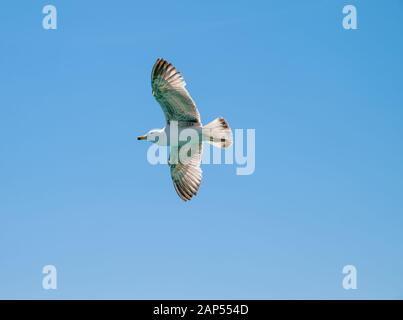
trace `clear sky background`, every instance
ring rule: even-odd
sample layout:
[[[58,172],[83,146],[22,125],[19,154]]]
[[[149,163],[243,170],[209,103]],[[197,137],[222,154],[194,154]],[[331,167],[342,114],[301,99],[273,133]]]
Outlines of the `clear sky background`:
[[[403,298],[403,37],[403,2],[398,0],[380,1],[141,1],[39,1],[3,0],[0,8],[0,298],[68,299],[73,298],[173,299],[218,298],[222,299],[341,298]],[[151,94],[150,71],[157,57],[168,59],[183,73],[205,123],[218,116],[224,116],[233,128],[256,128],[256,172],[249,176],[236,176],[236,165],[205,165],[204,178],[198,197],[186,204],[176,196],[167,166],[151,166],[146,159],[148,144],[136,140],[137,135],[164,125],[164,116]],[[50,3],[58,8],[58,29],[47,31],[42,28],[42,7]],[[58,272],[58,290],[42,290],[42,266],[54,264]],[[358,269],[358,289],[346,291],[342,286],[342,267],[349,263]],[[356,4],[358,15],[358,30],[344,30],[342,9],[345,4]]]

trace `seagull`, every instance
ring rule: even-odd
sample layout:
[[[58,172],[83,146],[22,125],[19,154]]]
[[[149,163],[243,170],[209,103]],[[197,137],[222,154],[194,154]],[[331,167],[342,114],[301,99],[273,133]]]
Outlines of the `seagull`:
[[[165,116],[166,124],[164,128],[150,130],[144,135],[137,137],[138,140],[146,140],[161,146],[169,146],[170,156],[168,163],[170,167],[170,172],[174,187],[178,195],[182,200],[187,201],[197,194],[202,178],[202,171],[200,167],[202,154],[202,143],[207,142],[219,148],[228,148],[232,143],[232,132],[228,124],[224,118],[220,117],[203,126],[201,120],[199,112],[194,101],[185,87],[186,85],[184,78],[171,63],[159,57],[152,68],[151,77],[152,94],[160,105]],[[185,159],[179,156],[185,143],[178,141],[170,141],[171,133],[175,124],[179,133],[186,129],[193,129],[196,133],[199,139],[195,139],[195,142],[190,142],[190,148]]]

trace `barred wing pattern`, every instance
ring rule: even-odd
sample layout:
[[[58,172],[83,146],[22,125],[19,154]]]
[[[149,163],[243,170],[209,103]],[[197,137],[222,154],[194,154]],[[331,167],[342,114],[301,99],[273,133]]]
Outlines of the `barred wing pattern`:
[[[161,106],[165,116],[166,120],[168,123],[173,120],[178,121],[183,121],[200,123],[200,116],[196,106],[191,96],[185,88],[186,84],[182,76],[172,64],[162,59],[157,59],[152,70],[151,78],[152,86],[152,93]]]
[[[177,152],[172,150],[175,147],[171,147],[170,158],[169,165],[170,163],[171,176],[175,189],[177,193],[182,200],[186,201],[190,200],[193,196],[197,194],[202,178],[202,171],[200,167],[202,150],[202,144],[200,143],[195,148],[189,158],[184,160],[176,160],[178,155],[180,152],[180,148]]]

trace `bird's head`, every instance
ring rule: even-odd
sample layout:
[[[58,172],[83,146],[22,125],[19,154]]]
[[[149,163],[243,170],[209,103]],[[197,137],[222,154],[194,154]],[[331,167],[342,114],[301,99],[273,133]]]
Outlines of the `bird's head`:
[[[161,135],[164,133],[162,129],[152,129],[145,134],[137,137],[137,140],[146,140],[151,142],[156,143],[161,139]]]

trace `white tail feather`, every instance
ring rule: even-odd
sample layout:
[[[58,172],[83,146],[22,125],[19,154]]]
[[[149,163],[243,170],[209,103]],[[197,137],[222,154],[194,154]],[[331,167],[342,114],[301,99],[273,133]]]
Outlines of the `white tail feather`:
[[[221,148],[225,148],[229,147],[232,143],[232,131],[224,118],[220,117],[212,121],[203,127],[203,139],[208,142],[217,147]]]

